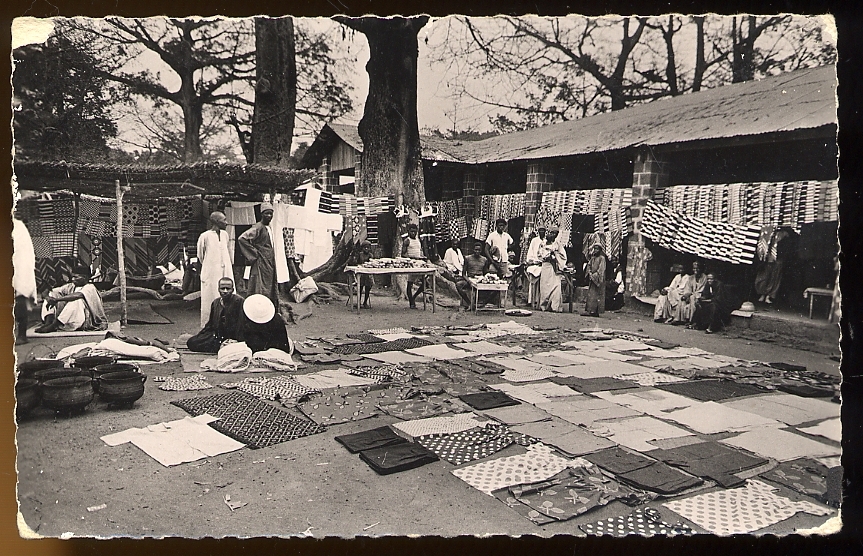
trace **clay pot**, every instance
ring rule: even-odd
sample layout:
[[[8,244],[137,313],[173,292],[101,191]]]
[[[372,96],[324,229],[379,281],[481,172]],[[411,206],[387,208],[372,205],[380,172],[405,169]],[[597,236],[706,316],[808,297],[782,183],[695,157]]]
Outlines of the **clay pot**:
[[[40,401],[40,390],[38,381],[34,379],[19,379],[16,384],[15,389],[16,403],[17,401],[16,411],[16,415],[20,418],[27,414],[39,405]]]
[[[35,359],[30,361],[22,362],[17,365],[17,370],[21,378],[33,378],[34,373],[38,371],[54,369],[61,369],[65,366],[63,360],[43,359]]]
[[[99,366],[114,364],[117,358],[110,356],[86,356],[75,359],[72,366],[77,368],[88,369],[92,369]]]
[[[39,384],[43,384],[47,381],[67,377],[77,377],[84,376],[90,379],[90,372],[82,369],[68,368],[58,368],[56,369],[51,369],[41,370],[34,373],[33,377]]]
[[[94,378],[98,378],[105,374],[119,372],[125,372],[129,371],[134,372],[138,372],[138,368],[136,365],[125,363],[112,363],[108,364],[99,365],[93,368]]]
[[[73,413],[82,411],[92,402],[94,395],[91,377],[85,376],[74,376],[70,377],[60,378],[48,380],[41,385],[42,397],[42,404],[46,407],[58,411]]]
[[[113,405],[124,405],[131,407],[135,401],[142,397],[144,393],[144,384],[146,380],[146,375],[133,371],[126,371],[108,373],[102,374],[98,379],[99,384],[98,388],[100,399]]]

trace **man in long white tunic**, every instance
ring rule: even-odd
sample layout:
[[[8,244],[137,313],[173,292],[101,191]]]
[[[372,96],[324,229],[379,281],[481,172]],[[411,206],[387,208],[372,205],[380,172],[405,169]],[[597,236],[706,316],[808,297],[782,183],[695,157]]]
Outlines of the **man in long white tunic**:
[[[224,213],[216,211],[210,215],[210,229],[201,234],[197,243],[197,252],[201,265],[200,275],[201,279],[201,328],[205,326],[209,320],[212,302],[219,297],[218,285],[221,278],[233,278],[232,262],[228,248],[227,220]]]
[[[541,226],[537,230],[537,235],[531,239],[524,261],[526,266],[525,271],[529,281],[528,290],[528,303],[531,305],[538,300],[539,294],[539,280],[542,268],[542,261],[539,255],[539,251],[542,245],[545,241],[546,232],[546,228]]]
[[[26,331],[28,326],[28,312],[31,301],[35,303],[37,299],[37,286],[35,276],[35,253],[29,232],[24,223],[17,219],[13,218],[13,230],[12,234],[13,244],[13,287],[15,295],[14,306],[14,311],[16,335],[16,345],[27,343]]]
[[[542,261],[542,266],[539,285],[539,309],[543,311],[562,312],[561,273],[566,264],[567,260],[565,249],[557,240],[559,231],[555,226],[547,230],[545,241],[539,248],[539,256]]]
[[[683,307],[678,307],[684,294],[691,293],[689,290],[690,286],[689,275],[685,274],[684,267],[682,264],[674,264],[671,269],[675,275],[668,287],[661,290],[661,294],[655,307],[654,318],[655,322],[675,323],[675,316],[681,317],[684,321],[688,322],[691,316],[688,304]]]

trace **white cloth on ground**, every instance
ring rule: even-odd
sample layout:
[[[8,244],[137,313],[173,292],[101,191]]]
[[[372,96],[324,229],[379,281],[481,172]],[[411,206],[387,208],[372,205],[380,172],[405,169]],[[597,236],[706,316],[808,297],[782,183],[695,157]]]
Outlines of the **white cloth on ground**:
[[[241,372],[246,370],[249,366],[253,355],[251,349],[243,342],[233,342],[222,346],[219,350],[217,357],[204,360],[200,364],[201,369],[222,372]]]
[[[137,359],[148,359],[159,362],[172,361],[180,361],[180,355],[175,351],[169,351],[153,346],[140,346],[123,341],[116,338],[107,338],[94,346],[94,349],[110,351],[116,354]]]

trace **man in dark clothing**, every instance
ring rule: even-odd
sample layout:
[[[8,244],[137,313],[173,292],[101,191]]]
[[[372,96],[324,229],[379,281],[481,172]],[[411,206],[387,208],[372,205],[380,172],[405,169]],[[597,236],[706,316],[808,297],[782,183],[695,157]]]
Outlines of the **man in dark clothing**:
[[[285,320],[276,310],[271,300],[260,293],[247,297],[243,304],[243,310],[241,338],[251,350],[254,353],[272,348],[278,349],[288,354],[292,352],[290,341],[288,337]]]
[[[731,311],[728,307],[728,299],[723,284],[715,278],[714,273],[707,273],[707,280],[700,298],[696,301],[696,305],[692,320],[692,328],[705,331],[709,334],[720,331],[723,326],[723,321],[727,318]]]
[[[242,321],[242,314],[243,298],[234,293],[234,282],[229,278],[221,278],[218,283],[218,290],[220,297],[214,300],[211,305],[209,320],[200,332],[187,340],[187,346],[191,351],[207,353],[217,353],[223,341],[227,339],[241,340],[241,334],[240,325]]]

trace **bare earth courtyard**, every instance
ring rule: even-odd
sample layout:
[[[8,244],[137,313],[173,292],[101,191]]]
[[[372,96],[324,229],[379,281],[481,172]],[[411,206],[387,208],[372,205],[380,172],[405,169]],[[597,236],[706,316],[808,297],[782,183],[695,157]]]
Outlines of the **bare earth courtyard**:
[[[635,509],[616,500],[568,520],[538,526],[500,501],[471,486],[452,474],[453,469],[526,452],[517,443],[478,461],[456,466],[444,460],[390,475],[379,475],[333,438],[400,422],[389,415],[328,426],[324,432],[254,450],[248,448],[167,468],[130,443],[109,447],[100,436],[184,418],[188,415],[170,401],[230,392],[218,387],[209,390],[169,392],[157,389],[158,384],[148,379],[144,396],[130,409],[110,410],[97,398],[81,416],[63,417],[41,407],[20,421],[17,437],[20,511],[28,527],[38,534],[51,537],[70,536],[202,537],[245,536],[480,535],[584,535],[581,525],[628,514]],[[748,341],[731,333],[713,335],[659,324],[633,313],[605,313],[598,320],[571,314],[534,313],[531,317],[506,317],[492,312],[475,316],[439,307],[436,313],[412,310],[379,292],[372,299],[373,309],[358,316],[336,301],[313,307],[311,316],[288,328],[292,340],[339,337],[371,329],[420,326],[463,326],[512,320],[556,334],[592,327],[634,332],[656,339],[739,359],[802,365],[809,370],[838,375],[838,363],[829,358],[830,345],[816,351],[794,350],[775,343]],[[169,340],[196,330],[199,314],[190,304],[134,301],[150,305],[174,324],[130,326],[125,333],[143,338]],[[820,503],[826,515],[802,513],[754,532],[784,534],[817,526],[838,513]],[[664,522],[688,524],[696,533],[706,531],[662,505],[670,500],[724,489],[708,484],[707,488],[638,505],[658,510]],[[39,343],[56,351],[80,340],[56,337],[51,343],[40,339],[15,349],[20,357],[44,349]],[[181,365],[158,364],[141,367],[146,375],[186,376]],[[212,385],[275,374],[205,373]],[[815,501],[773,482],[778,495],[794,501]],[[298,373],[312,373],[339,365],[304,364]],[[491,383],[507,382],[496,375],[482,375]],[[818,436],[808,436],[832,447],[838,444]],[[192,355],[183,351],[180,362],[188,366]],[[706,435],[703,440],[721,440],[723,435]],[[543,351],[527,346],[526,353]]]

